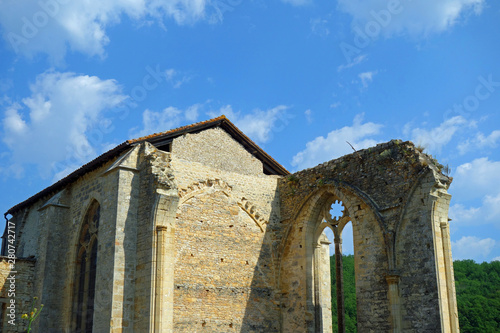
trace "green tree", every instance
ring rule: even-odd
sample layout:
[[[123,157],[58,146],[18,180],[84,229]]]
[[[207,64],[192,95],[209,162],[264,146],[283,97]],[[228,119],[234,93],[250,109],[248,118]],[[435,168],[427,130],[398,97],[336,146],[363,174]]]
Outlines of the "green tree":
[[[496,261],[490,263],[484,262],[479,264],[471,260],[456,260],[454,264],[455,279],[459,317],[460,330],[465,333],[472,332],[476,333],[483,332],[500,332],[500,262]]]
[[[343,255],[343,270],[344,292],[345,318],[346,332],[357,332],[356,290],[355,287],[354,255]],[[338,332],[337,306],[336,291],[336,280],[335,261],[335,257],[331,255],[330,259],[331,275],[332,287],[331,291],[332,295],[332,322],[333,332]]]
[[[464,333],[469,333],[500,332],[500,262],[496,261],[488,263],[486,262],[479,264],[471,260],[456,260],[454,264],[455,279],[459,317],[460,331]],[[346,332],[356,332],[356,301],[354,259],[354,255],[345,255],[343,259],[344,283],[344,300],[346,311]],[[332,312],[333,332],[338,332],[337,325],[336,281],[335,264],[335,259],[333,255],[330,258],[331,270],[332,292]]]

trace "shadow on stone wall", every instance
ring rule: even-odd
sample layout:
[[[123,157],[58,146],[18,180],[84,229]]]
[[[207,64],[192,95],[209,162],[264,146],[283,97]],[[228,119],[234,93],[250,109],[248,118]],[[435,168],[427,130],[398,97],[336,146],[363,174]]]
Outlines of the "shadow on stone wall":
[[[281,311],[280,307],[281,297],[281,292],[279,288],[279,266],[278,249],[279,241],[277,237],[279,235],[282,228],[279,209],[279,194],[277,188],[272,205],[274,208],[271,212],[269,220],[264,231],[264,236],[262,244],[254,270],[253,277],[250,288],[251,291],[245,309],[245,313],[240,332],[281,332]]]

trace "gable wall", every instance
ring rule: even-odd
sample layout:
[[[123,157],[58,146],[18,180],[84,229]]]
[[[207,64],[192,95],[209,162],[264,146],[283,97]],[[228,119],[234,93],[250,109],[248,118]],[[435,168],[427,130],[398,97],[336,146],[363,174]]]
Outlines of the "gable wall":
[[[220,128],[213,128],[194,134],[186,134],[178,138],[174,139],[172,146],[172,152],[177,158],[194,162],[198,162],[204,165],[221,170],[237,172],[241,174],[252,175],[261,175],[263,171],[263,166],[261,161],[254,157],[247,151],[226,132]]]
[[[175,221],[174,332],[194,332],[202,330],[208,332],[279,332],[279,297],[276,265],[273,248],[276,229],[280,227],[279,198],[276,190],[278,177],[263,175],[261,162],[257,161],[233,140],[232,148],[216,155],[206,155],[206,164],[185,160],[186,154],[172,153],[172,166],[180,197]],[[226,141],[227,133],[218,130],[207,134],[217,144],[216,138]],[[214,165],[224,165],[226,169],[231,168],[234,172],[211,167]]]

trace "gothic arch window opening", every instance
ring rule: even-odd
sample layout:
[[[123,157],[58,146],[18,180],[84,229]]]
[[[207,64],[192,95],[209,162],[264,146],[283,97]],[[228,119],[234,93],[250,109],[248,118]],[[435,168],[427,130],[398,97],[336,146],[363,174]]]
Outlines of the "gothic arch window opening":
[[[77,247],[78,247],[75,267],[76,271],[74,283],[73,322],[74,332],[81,333],[88,333],[92,332],[93,322],[96,274],[97,265],[98,233],[100,218],[100,206],[97,201],[93,201],[89,207],[86,214],[79,234]]]
[[[346,332],[346,326],[350,327],[349,333],[355,330],[356,304],[350,304],[346,315],[345,294],[346,292],[355,294],[354,277],[351,266],[346,268],[349,273],[346,277],[342,261],[347,260],[352,266],[353,256],[346,258],[342,256],[343,236],[345,234],[349,243],[353,243],[353,233],[351,219],[343,202],[333,196],[321,209],[320,218],[314,242],[314,288],[316,316],[315,332]],[[346,244],[350,251],[354,248],[353,244]],[[348,290],[344,290],[347,281]]]

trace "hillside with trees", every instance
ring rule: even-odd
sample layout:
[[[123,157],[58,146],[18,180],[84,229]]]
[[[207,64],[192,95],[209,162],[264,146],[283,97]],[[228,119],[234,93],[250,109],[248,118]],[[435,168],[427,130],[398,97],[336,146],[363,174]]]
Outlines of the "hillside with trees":
[[[460,328],[460,332],[469,333],[500,332],[500,261],[477,263],[472,260],[458,260],[454,262],[454,267]],[[346,311],[346,332],[357,332],[356,327],[356,300],[354,270],[354,255],[343,255],[344,281],[344,299]],[[332,312],[333,332],[337,332],[337,317],[335,271],[335,259],[332,255],[330,258],[331,267],[332,295]]]
[[[472,260],[456,260],[454,264],[455,279],[457,296],[457,303],[459,315],[460,331],[477,333],[482,332],[500,332],[500,261],[494,261],[489,263],[485,262],[480,264],[476,263]]]

